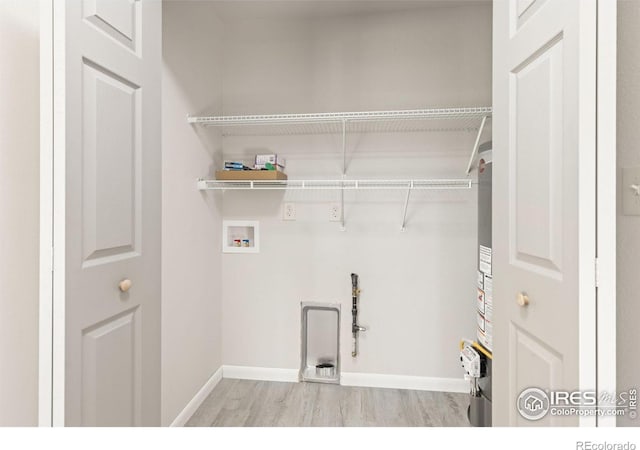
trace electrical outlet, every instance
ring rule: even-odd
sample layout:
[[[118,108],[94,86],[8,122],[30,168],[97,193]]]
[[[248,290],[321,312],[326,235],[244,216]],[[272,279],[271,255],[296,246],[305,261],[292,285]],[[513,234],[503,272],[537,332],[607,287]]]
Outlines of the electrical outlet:
[[[337,203],[333,203],[330,205],[329,212],[329,221],[334,222],[340,222],[342,218],[342,209],[341,204]]]
[[[295,221],[296,219],[296,207],[295,203],[284,203],[283,208],[283,213],[282,220],[287,221]]]

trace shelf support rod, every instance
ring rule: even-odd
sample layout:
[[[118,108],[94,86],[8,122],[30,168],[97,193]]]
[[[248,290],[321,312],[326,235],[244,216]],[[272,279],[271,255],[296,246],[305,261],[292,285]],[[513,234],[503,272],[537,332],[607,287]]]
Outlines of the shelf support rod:
[[[343,161],[341,199],[341,232],[346,230],[345,224],[344,191],[344,181],[346,177],[346,136],[347,120],[343,118],[342,123],[342,151]]]
[[[346,231],[345,221],[344,202],[344,181],[343,184],[341,191],[341,231]]]
[[[466,171],[466,174],[469,175],[471,171],[474,159],[475,159],[480,143],[481,136],[483,132],[488,116],[483,116],[478,132],[473,148],[468,164]]]
[[[346,134],[347,120],[343,118],[342,123],[342,145],[343,163],[342,172],[343,178],[346,174]]]
[[[403,217],[402,221],[401,230],[403,233],[406,229],[406,222],[408,207],[410,196],[414,185],[413,181],[410,181],[409,184],[404,204]]]

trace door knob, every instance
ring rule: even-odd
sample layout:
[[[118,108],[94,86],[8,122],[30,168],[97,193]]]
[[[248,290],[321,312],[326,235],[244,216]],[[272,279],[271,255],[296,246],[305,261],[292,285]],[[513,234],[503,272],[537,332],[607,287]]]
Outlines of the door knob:
[[[125,292],[126,292],[131,288],[132,284],[131,280],[127,279],[123,279],[118,285],[120,291]]]
[[[528,306],[528,305],[530,302],[529,298],[526,293],[522,292],[519,292],[517,296],[517,302],[519,306],[524,307]]]

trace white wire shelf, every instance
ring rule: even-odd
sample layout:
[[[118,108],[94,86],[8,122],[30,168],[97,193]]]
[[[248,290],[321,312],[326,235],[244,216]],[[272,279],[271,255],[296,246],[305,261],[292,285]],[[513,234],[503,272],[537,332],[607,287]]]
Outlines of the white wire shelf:
[[[474,131],[479,129],[482,118],[492,116],[492,107],[468,107],[466,108],[447,108],[407,110],[352,112],[338,112],[303,114],[245,115],[188,117],[188,123],[211,127],[220,127],[224,136],[259,135],[314,134],[328,134],[346,132],[387,132],[434,131]]]
[[[206,180],[200,179],[197,186],[201,190],[317,190],[437,190],[470,189],[473,182],[469,179],[442,179],[420,180],[290,180],[268,181],[262,180],[250,181]]]

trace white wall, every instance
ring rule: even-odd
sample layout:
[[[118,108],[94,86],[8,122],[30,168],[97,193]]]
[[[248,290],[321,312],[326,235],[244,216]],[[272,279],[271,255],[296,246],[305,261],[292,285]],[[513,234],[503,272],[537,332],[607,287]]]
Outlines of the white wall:
[[[209,4],[205,2],[180,2],[164,1],[163,6],[163,142],[163,182],[162,337],[162,425],[169,425],[222,363],[221,352],[221,329],[220,198],[196,190],[196,179],[206,174],[219,158],[221,141],[215,132],[200,133],[186,122],[187,115],[201,113],[205,108],[213,112],[222,105],[221,46],[222,29]]]
[[[37,426],[38,386],[38,330],[39,224],[39,10],[37,0],[1,0],[0,6],[0,122],[0,426]]]
[[[640,361],[637,357],[637,344],[640,340],[640,328],[638,324],[640,317],[640,302],[637,297],[640,290],[640,278],[637,271],[640,266],[640,216],[623,216],[619,201],[617,249],[618,285],[617,300],[617,360],[618,392],[640,387]],[[618,127],[617,137],[618,145],[617,155],[619,168],[640,166],[640,76],[640,2],[632,0],[620,0],[618,4],[618,78],[617,109]],[[639,419],[632,420],[627,417],[619,417],[617,425],[628,426],[640,426]],[[625,187],[620,185],[618,197]]]
[[[340,302],[342,306],[342,371],[457,378],[463,376],[457,360],[457,345],[461,337],[475,337],[476,189],[462,193],[438,193],[415,195],[410,205],[407,232],[399,233],[403,193],[359,193],[356,199],[348,195],[346,210],[347,231],[341,232],[337,223],[328,223],[328,202],[338,198],[332,193],[301,194],[270,192],[224,194],[224,217],[231,219],[258,219],[261,226],[261,253],[256,255],[224,254],[223,259],[223,362],[228,365],[299,368],[300,301]],[[224,114],[368,110],[491,105],[491,6],[486,4],[452,8],[432,8],[419,11],[294,21],[260,20],[226,23],[224,58]],[[349,176],[366,178],[437,177],[462,177],[474,136],[470,133],[453,134],[393,133],[349,136]],[[340,177],[339,135],[224,138],[225,158],[242,158],[263,151],[285,154],[290,178]],[[361,336],[361,355],[355,360],[350,357],[350,272],[360,274],[362,287],[360,322],[370,328]],[[281,222],[281,201],[296,201],[298,221]]]

